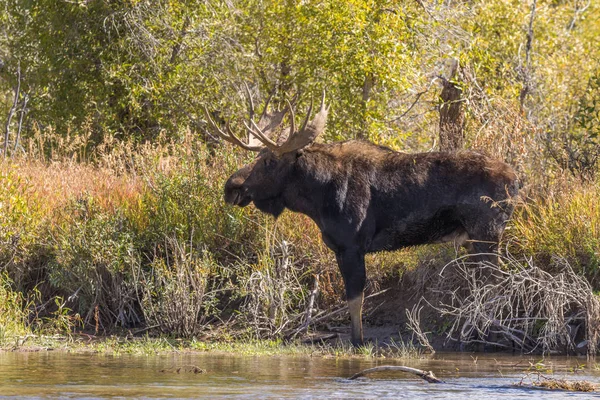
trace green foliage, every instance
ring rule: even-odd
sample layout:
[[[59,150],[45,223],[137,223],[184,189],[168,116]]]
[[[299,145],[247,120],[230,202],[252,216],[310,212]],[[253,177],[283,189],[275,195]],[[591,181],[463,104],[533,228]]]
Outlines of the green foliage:
[[[420,150],[430,147],[436,133],[439,86],[435,82],[447,59],[457,59],[461,64],[457,80],[465,93],[470,135],[492,135],[498,131],[491,108],[506,118],[506,109],[514,114],[516,128],[537,136],[538,152],[543,143],[539,128],[553,141],[563,141],[571,121],[581,120],[581,109],[574,107],[597,68],[598,5],[591,3],[588,7],[562,2],[538,2],[534,16],[532,49],[527,56],[525,43],[532,9],[530,2],[480,1],[469,3],[442,3],[357,0],[349,1],[234,1],[230,2],[166,1],[72,2],[5,0],[0,48],[3,109],[8,110],[18,65],[22,65],[22,93],[31,97],[24,135],[31,136],[35,126],[53,126],[63,135],[86,126],[92,131],[90,144],[99,143],[103,137],[154,139],[165,133],[171,138],[180,136],[182,126],[201,127],[190,121],[205,105],[227,117],[240,117],[248,111],[242,88],[248,82],[257,101],[274,92],[274,102],[282,107],[284,99],[299,95],[299,115],[306,110],[311,99],[326,89],[333,107],[326,134],[326,139],[369,138],[392,146]],[[566,138],[577,143],[588,140],[577,133]],[[519,120],[523,118],[538,125],[534,128]],[[473,145],[481,145],[478,137],[471,137]]]
[[[140,256],[136,249],[135,232],[127,227],[127,222],[120,213],[109,213],[99,208],[94,198],[89,196],[74,200],[66,209],[61,221],[61,225],[56,227],[50,245],[53,256],[47,266],[48,279],[51,284],[67,295],[79,298],[79,313],[85,316],[85,321],[90,322],[94,316],[94,309],[99,306],[105,321],[125,325],[131,324],[135,318],[130,312],[132,307],[134,286],[132,280],[133,267],[138,264]]]
[[[218,252],[220,247],[224,252],[237,248],[236,252],[243,251],[243,241],[252,236],[254,231],[242,220],[248,217],[250,211],[223,205],[223,184],[228,172],[233,172],[238,159],[232,154],[220,150],[212,155],[206,146],[194,144],[191,155],[178,154],[173,170],[162,171],[158,169],[148,173],[146,177],[149,188],[142,201],[149,222],[145,233],[150,243],[162,242],[165,237],[172,237],[181,242],[189,242],[199,251],[209,249]]]
[[[27,314],[24,310],[25,303],[23,295],[13,289],[12,282],[6,273],[2,272],[0,275],[0,346],[13,339],[14,336],[22,335],[28,332],[26,325],[27,321]]]
[[[68,2],[7,0],[6,9],[7,33],[3,45],[10,55],[4,73],[10,82],[15,82],[14,72],[19,61],[24,74],[23,91],[31,94],[30,116],[43,126],[52,125],[63,133],[70,127],[77,129],[89,119],[93,120],[94,138],[97,142],[104,134],[134,135],[140,138],[154,137],[164,128],[173,128],[175,123],[169,110],[171,87],[184,72],[181,67],[182,58],[177,56],[177,49],[187,31],[186,22],[196,18],[205,7],[183,2],[160,1],[154,3],[117,1]]]
[[[50,316],[34,319],[32,326],[34,331],[44,334],[49,334],[54,335],[58,334],[63,335],[70,336],[75,329],[81,325],[81,316],[77,313],[73,313],[71,309],[67,307],[64,299],[57,295],[54,299],[54,306],[55,310],[49,313]]]
[[[42,216],[36,200],[31,198],[31,188],[28,183],[21,178],[14,168],[8,166],[0,170],[0,265],[4,266],[4,271],[8,271],[12,280],[20,287],[28,272],[24,265],[28,258],[32,257],[36,243],[40,238],[40,220]]]
[[[91,119],[96,143],[104,135],[134,135],[139,138],[155,137],[164,129],[174,135],[179,121],[188,119],[182,108],[198,108],[197,99],[231,110],[243,110],[238,91],[243,81],[252,81],[264,92],[277,90],[279,100],[302,92],[302,107],[326,88],[335,102],[336,113],[332,116],[330,131],[338,137],[367,136],[380,128],[392,95],[408,90],[410,77],[405,68],[418,51],[413,40],[421,25],[422,12],[414,5],[395,9],[393,2],[307,2],[300,4],[281,1],[268,3],[256,2],[212,3],[160,1],[152,4],[145,2],[31,2],[12,0],[7,3],[7,34],[0,46],[10,53],[3,75],[10,82],[14,82],[17,62],[26,70],[23,91],[31,94],[30,117],[43,126],[52,125],[60,131],[76,129]]]

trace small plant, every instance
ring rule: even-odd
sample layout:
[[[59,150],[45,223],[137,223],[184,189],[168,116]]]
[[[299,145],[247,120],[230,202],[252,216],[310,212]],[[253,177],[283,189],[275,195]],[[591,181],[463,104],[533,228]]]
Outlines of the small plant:
[[[404,342],[401,337],[399,340],[390,339],[390,341],[387,345],[390,353],[393,357],[408,358],[416,357],[421,355],[422,353],[421,349],[415,346],[412,341]]]
[[[62,297],[58,296],[54,299],[56,310],[52,312],[49,317],[45,317],[40,331],[54,334],[58,334],[70,336],[76,327],[81,325],[82,321],[78,313],[72,313],[72,310],[66,306],[66,302]]]
[[[6,273],[0,273],[0,347],[12,341],[16,337],[28,333],[27,322],[27,314],[24,310],[25,302],[22,294],[13,290],[12,286],[12,282]]]
[[[372,358],[376,356],[377,354],[377,348],[375,344],[371,343],[366,343],[356,349],[356,353],[367,358]]]

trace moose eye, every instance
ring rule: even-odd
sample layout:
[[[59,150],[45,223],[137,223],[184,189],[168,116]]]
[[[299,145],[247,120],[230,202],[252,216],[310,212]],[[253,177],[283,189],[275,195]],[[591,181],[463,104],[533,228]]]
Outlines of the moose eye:
[[[274,161],[270,158],[265,158],[264,160],[263,158],[263,163],[266,168],[270,168],[274,165]]]

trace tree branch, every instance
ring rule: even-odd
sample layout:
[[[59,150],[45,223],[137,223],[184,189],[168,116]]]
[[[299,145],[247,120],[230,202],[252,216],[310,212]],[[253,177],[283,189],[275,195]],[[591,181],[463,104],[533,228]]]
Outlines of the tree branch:
[[[426,371],[414,368],[403,366],[395,366],[385,365],[367,369],[357,373],[350,377],[349,380],[354,380],[358,378],[375,372],[386,371],[398,371],[410,373],[415,375],[425,380],[430,383],[445,383],[435,376],[432,371]]]

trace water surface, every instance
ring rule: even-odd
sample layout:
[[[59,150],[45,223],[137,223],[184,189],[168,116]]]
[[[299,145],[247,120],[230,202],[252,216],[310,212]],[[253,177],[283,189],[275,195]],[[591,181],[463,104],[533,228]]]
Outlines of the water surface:
[[[60,352],[7,352],[0,354],[0,398],[202,398],[228,398],[251,399],[276,398],[415,398],[420,397],[432,399],[532,398],[592,398],[594,394],[539,391],[513,387],[530,367],[530,362],[535,364],[541,358],[491,355],[439,354],[425,359],[389,360],[340,359],[312,357],[235,356],[206,353],[189,353],[149,356],[81,354],[72,354]],[[552,368],[554,378],[584,379],[600,384],[600,372],[594,363],[587,363],[584,358],[546,358],[545,365]],[[445,380],[446,384],[430,384],[406,373],[394,372],[381,373],[354,381],[344,379],[359,371],[381,364],[404,365],[432,371],[439,377]],[[207,371],[201,374],[194,373],[193,366]],[[574,375],[573,370],[581,371]]]

